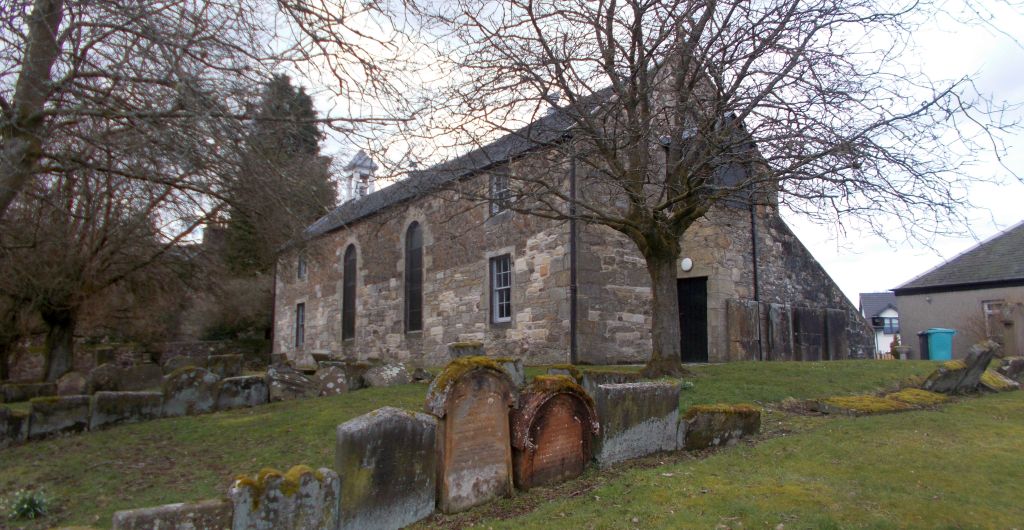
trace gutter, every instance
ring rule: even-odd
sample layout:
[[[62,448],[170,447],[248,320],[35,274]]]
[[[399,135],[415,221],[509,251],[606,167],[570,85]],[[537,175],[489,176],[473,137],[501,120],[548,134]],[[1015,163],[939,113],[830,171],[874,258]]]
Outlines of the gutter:
[[[759,282],[757,233],[755,204],[751,196],[749,211],[750,215],[751,248],[753,271],[753,298],[757,305],[757,328],[758,338],[757,342],[758,346],[758,360],[764,361],[764,353],[761,323],[760,289]]]

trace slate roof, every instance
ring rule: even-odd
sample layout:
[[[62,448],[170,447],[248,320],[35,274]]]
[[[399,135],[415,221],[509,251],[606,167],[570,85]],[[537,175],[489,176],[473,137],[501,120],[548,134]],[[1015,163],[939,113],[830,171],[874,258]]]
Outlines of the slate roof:
[[[493,142],[459,157],[424,170],[411,172],[407,178],[360,198],[346,202],[315,222],[304,231],[306,238],[313,238],[338,229],[390,206],[433,191],[449,183],[478,172],[510,158],[540,147],[557,143],[568,136],[572,120],[566,113],[554,112],[542,117],[523,128],[502,137]]]
[[[894,289],[896,295],[975,289],[1008,285],[1024,285],[1024,222],[1021,223],[970,249],[941,265]]]
[[[891,290],[886,292],[864,293],[860,293],[859,300],[859,306],[861,311],[865,318],[869,319],[878,315],[886,309],[889,308],[897,309],[896,298],[895,294]]]

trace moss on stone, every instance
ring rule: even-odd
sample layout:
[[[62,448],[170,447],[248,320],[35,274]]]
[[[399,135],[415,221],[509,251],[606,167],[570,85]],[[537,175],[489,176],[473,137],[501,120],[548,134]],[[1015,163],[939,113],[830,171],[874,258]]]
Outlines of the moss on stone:
[[[828,398],[821,402],[829,407],[856,414],[872,414],[904,411],[912,408],[911,405],[903,402],[876,396],[868,395],[862,395],[858,396],[840,396]]]
[[[753,404],[708,404],[696,405],[687,410],[683,418],[688,420],[700,414],[732,414],[743,415],[760,414],[763,410]]]
[[[981,375],[980,380],[981,384],[990,389],[998,391],[1007,391],[1014,390],[1016,387],[1008,382],[990,369],[987,370]]]
[[[565,375],[537,375],[524,391],[527,393],[571,393],[580,396],[592,407],[594,406],[593,398],[572,377]]]
[[[313,474],[319,482],[323,480],[322,474],[316,472],[307,465],[296,465],[291,468],[284,475],[281,487],[282,494],[286,496],[292,496],[296,494],[300,487],[302,477],[307,474]]]
[[[913,405],[924,406],[934,406],[945,402],[950,399],[942,394],[915,388],[909,388],[889,394],[885,398]]]
[[[452,384],[466,374],[475,369],[483,369],[492,370],[502,374],[507,375],[501,365],[496,359],[483,356],[468,356],[455,359],[449,362],[435,380],[433,387],[436,393],[443,393]]]
[[[29,400],[30,404],[52,405],[57,403],[63,398],[60,396],[43,396],[39,397],[36,397]]]
[[[479,341],[461,341],[459,342],[450,343],[449,347],[453,349],[468,349],[483,348],[483,342]]]
[[[941,367],[951,371],[967,369],[967,367],[963,360],[951,360],[942,363]]]
[[[203,368],[191,365],[188,365],[181,367],[164,376],[161,388],[166,393],[168,389],[168,386],[171,382],[176,380],[186,374],[197,371],[204,370]]]

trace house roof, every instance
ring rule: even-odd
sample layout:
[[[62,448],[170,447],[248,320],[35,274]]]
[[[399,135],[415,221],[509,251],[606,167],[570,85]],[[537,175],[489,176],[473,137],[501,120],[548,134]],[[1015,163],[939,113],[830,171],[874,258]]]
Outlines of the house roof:
[[[1024,285],[1024,221],[979,244],[939,266],[934,268],[898,287],[893,291],[898,295],[965,290],[1015,285]]]
[[[435,190],[446,184],[486,169],[498,163],[540,147],[556,143],[566,137],[573,122],[567,114],[555,111],[514,132],[505,135],[493,142],[459,157],[424,170],[411,172],[407,178],[360,198],[346,202],[315,222],[305,230],[304,235],[311,238],[336,230],[385,208]]]
[[[896,296],[891,290],[886,292],[860,293],[859,298],[859,306],[862,313],[868,319],[877,316],[886,309],[891,308],[897,311]]]

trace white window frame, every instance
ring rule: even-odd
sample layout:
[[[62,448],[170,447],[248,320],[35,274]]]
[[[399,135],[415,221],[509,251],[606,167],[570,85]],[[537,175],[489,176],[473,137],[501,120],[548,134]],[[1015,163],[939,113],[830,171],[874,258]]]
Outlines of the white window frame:
[[[512,321],[512,303],[511,299],[512,289],[512,262],[510,253],[489,258],[490,296],[490,311],[492,323],[508,323]]]
[[[493,216],[508,210],[509,202],[511,198],[510,179],[509,167],[503,166],[491,172],[489,185],[490,197],[490,214]]]

